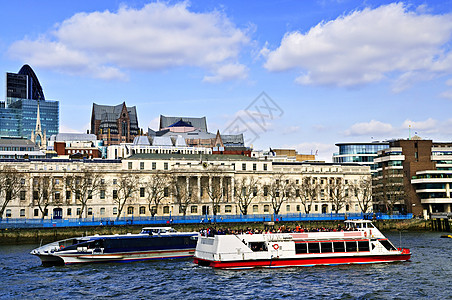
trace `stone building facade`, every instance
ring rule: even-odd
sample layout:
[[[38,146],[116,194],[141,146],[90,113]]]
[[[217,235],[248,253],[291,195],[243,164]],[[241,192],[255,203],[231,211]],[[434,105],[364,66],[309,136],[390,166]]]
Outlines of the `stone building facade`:
[[[57,218],[77,218],[81,213],[83,217],[108,218],[119,217],[172,216],[185,215],[190,216],[237,214],[243,213],[240,200],[247,190],[242,182],[249,182],[253,177],[254,183],[251,187],[251,199],[247,208],[247,214],[273,214],[275,210],[271,197],[275,182],[279,185],[276,192],[281,201],[278,209],[279,214],[294,213],[305,213],[305,207],[298,197],[301,182],[306,178],[318,184],[318,189],[310,204],[310,213],[327,213],[334,212],[335,208],[332,201],[329,183],[341,181],[347,188],[340,192],[345,194],[343,207],[338,210],[342,213],[361,212],[357,198],[350,187],[362,179],[370,179],[370,167],[357,165],[293,162],[274,162],[237,155],[177,154],[163,154],[141,153],[122,160],[66,160],[62,159],[20,160],[0,161],[0,176],[9,168],[15,169],[20,179],[20,192],[8,204],[3,216],[9,218]],[[160,175],[165,178],[162,198],[158,205],[150,203],[150,183]],[[121,208],[118,202],[124,193],[122,188],[127,181],[133,187],[133,191]],[[96,188],[78,188],[74,190],[74,182],[84,182],[96,182]],[[290,184],[292,190],[282,190],[285,183]],[[42,178],[47,178],[50,183],[43,186]],[[81,205],[84,198],[87,206]],[[182,188],[176,193],[176,186]],[[2,191],[1,202],[5,199]]]

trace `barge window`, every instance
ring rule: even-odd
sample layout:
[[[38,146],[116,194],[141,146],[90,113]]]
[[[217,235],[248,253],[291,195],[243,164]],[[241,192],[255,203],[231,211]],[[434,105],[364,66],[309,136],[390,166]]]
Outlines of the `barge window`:
[[[345,252],[345,246],[344,242],[333,242],[334,250],[334,252]]]
[[[390,251],[391,250],[398,250],[387,240],[379,240],[379,241],[386,249]]]
[[[249,244],[249,248],[254,252],[266,251],[268,250],[265,242],[250,242]]]
[[[347,241],[346,244],[346,252],[352,252],[357,251],[357,245],[356,241]]]
[[[309,253],[320,253],[320,247],[319,243],[315,242],[311,242],[313,243],[308,243],[308,247]]]
[[[331,242],[322,242],[321,245],[321,252],[324,253],[333,252],[333,246]]]
[[[370,251],[369,242],[367,241],[358,241],[358,250],[361,251]]]
[[[307,243],[297,243],[296,242],[295,247],[296,254],[306,254],[307,252]]]

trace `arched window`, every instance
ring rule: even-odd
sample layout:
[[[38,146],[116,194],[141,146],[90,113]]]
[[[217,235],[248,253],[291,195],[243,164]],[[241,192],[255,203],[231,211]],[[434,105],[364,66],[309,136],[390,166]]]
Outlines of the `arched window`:
[[[124,120],[122,123],[122,136],[126,136],[128,135],[127,132],[128,134],[127,129],[127,124]]]

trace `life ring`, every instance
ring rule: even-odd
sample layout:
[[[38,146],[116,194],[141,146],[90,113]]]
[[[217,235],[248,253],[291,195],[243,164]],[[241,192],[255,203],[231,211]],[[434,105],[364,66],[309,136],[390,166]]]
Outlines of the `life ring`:
[[[273,244],[273,248],[276,250],[280,249],[279,248],[279,245],[277,244]]]
[[[366,238],[367,236],[367,232],[365,230],[364,235]]]

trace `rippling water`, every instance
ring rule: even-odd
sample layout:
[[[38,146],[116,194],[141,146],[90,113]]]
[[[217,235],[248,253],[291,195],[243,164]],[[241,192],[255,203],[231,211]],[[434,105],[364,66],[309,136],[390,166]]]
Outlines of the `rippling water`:
[[[316,299],[320,298],[339,299],[411,299],[427,297],[438,299],[452,299],[451,279],[452,275],[452,239],[440,239],[440,233],[418,232],[408,232],[401,235],[402,246],[410,248],[413,254],[411,262],[385,264],[276,269],[258,269],[237,271],[229,270],[218,270],[194,265],[191,259],[179,260],[152,261],[129,263],[43,267],[38,258],[28,254],[36,245],[0,246],[0,299],[23,299],[27,298],[46,299],[101,299],[114,297],[120,299],[147,299],[156,297],[160,299],[180,299],[184,297],[200,299]],[[397,247],[400,242],[399,233],[393,232],[385,234]]]

